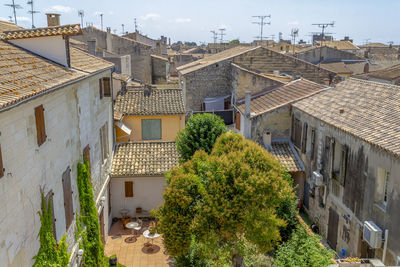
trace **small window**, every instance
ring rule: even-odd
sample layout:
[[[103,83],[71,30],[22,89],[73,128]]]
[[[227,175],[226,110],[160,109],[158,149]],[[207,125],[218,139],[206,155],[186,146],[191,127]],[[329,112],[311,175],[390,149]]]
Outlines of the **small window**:
[[[45,142],[47,137],[45,127],[44,108],[42,104],[34,109],[35,111],[36,126],[37,132],[37,140],[38,146],[40,146]]]
[[[103,91],[104,97],[110,97],[111,95],[111,84],[110,79],[109,77],[106,77],[102,78],[103,82]]]
[[[301,148],[302,138],[301,140],[302,132],[302,127],[301,123],[299,119],[293,117],[294,121],[292,123],[292,140],[294,144],[297,148]]]
[[[1,145],[0,148],[0,177],[1,179],[4,175],[4,171],[2,158]]]
[[[135,196],[133,194],[133,181],[125,181],[125,197],[131,197]]]
[[[315,129],[312,129],[311,134],[311,152],[310,156],[311,160],[314,160],[315,152],[315,141],[316,137],[315,136]]]
[[[142,119],[142,139],[145,140],[160,140],[161,138],[161,119]]]
[[[385,207],[387,206],[389,190],[389,181],[390,173],[386,171],[386,170],[382,168],[378,168],[377,178],[376,193],[376,201],[381,204]]]
[[[101,153],[103,163],[108,157],[109,153],[108,135],[108,125],[106,122],[100,129],[100,137]]]

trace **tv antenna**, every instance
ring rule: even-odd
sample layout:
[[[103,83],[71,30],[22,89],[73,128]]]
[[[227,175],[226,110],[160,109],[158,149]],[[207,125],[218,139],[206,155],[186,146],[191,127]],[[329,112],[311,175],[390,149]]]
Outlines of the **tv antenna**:
[[[223,43],[223,36],[227,34],[223,33],[227,30],[225,28],[221,28],[220,30],[219,28],[220,34],[220,43]]]
[[[105,14],[101,13],[98,15],[100,16],[101,24],[101,30],[103,30],[103,15]]]
[[[269,25],[272,23],[263,21],[267,18],[271,18],[271,15],[263,15],[261,16],[252,16],[253,18],[257,18],[261,21],[257,22],[253,22],[251,23],[260,25],[260,36],[254,37],[261,40],[260,41],[264,40],[263,39],[263,29],[264,25]]]
[[[139,31],[137,30],[138,26],[137,24],[137,20],[138,19],[134,18],[134,22],[135,32]]]
[[[17,24],[16,8],[17,9],[22,9],[22,8],[19,4],[15,4],[15,2],[16,1],[12,0],[12,4],[5,4],[3,5],[8,6],[12,8],[13,10],[14,19],[14,23]]]
[[[322,50],[324,38],[324,32],[326,28],[330,26],[333,27],[334,27],[334,21],[333,21],[329,23],[315,23],[311,25],[319,26],[317,27],[321,28],[321,38],[320,47],[320,51],[319,68],[322,58]]]
[[[121,24],[122,28],[122,35],[126,34],[125,33],[124,28],[124,24]]]
[[[32,0],[28,1],[27,4],[31,6],[31,10],[27,12],[30,14],[31,14],[32,20],[32,28],[35,28],[34,23],[34,14],[36,13],[40,13],[40,11],[35,11],[34,8],[34,1]]]
[[[212,39],[213,37],[213,43],[215,44],[217,40],[218,36],[218,34],[215,30],[211,30],[213,31],[210,31],[213,35]]]
[[[12,16],[8,16],[8,20],[9,22],[13,22]]]
[[[292,28],[291,33],[291,34],[293,41],[293,55],[295,54],[295,50],[296,42],[295,43],[296,38],[298,35],[299,29],[297,28]]]
[[[78,10],[78,15],[81,19],[81,27],[83,27],[83,20],[84,14],[84,10]]]

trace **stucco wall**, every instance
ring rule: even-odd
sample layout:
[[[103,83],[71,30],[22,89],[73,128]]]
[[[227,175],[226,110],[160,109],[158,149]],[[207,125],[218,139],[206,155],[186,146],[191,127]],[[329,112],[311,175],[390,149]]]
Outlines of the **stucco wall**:
[[[77,175],[77,163],[82,160],[82,151],[87,144],[91,146],[92,178],[95,190],[95,199],[100,198],[99,194],[106,184],[107,177],[106,170],[110,167],[112,151],[112,111],[111,98],[99,99],[98,81],[101,77],[110,76],[110,70],[86,79],[78,83],[65,87],[29,101],[11,109],[0,113],[1,134],[0,138],[5,176],[0,179],[0,202],[3,203],[0,208],[0,265],[5,266],[12,263],[23,262],[30,267],[33,263],[32,257],[37,253],[39,246],[38,234],[40,226],[40,220],[37,213],[41,208],[40,187],[44,188],[45,194],[51,190],[54,192],[54,208],[56,223],[57,238],[59,241],[66,232],[62,175],[67,168],[71,167],[71,180],[73,195],[73,206],[74,212],[79,210],[78,192],[76,183]],[[45,108],[44,112],[47,140],[39,147],[37,143],[37,139],[34,108],[42,104]],[[103,164],[100,158],[100,151],[99,128],[108,121],[110,158]],[[70,251],[74,244],[74,231],[75,227],[73,222],[67,234],[67,241]],[[108,225],[108,221],[105,217],[105,224]]]
[[[308,122],[308,141],[310,137],[311,128],[315,128],[317,133],[316,144],[316,152],[321,147],[325,179],[328,186],[328,193],[326,203],[324,208],[319,207],[318,195],[321,188],[317,187],[315,192],[316,198],[310,198],[309,213],[313,219],[318,218],[319,224],[322,233],[326,238],[328,230],[329,210],[330,206],[339,214],[338,238],[336,252],[346,249],[351,256],[361,256],[361,243],[358,231],[365,221],[372,220],[383,230],[388,229],[389,233],[387,259],[385,264],[394,265],[396,256],[400,254],[400,227],[400,214],[398,210],[400,203],[400,159],[372,145],[371,145],[352,135],[345,133],[334,127],[326,124],[296,109],[293,114],[303,122]],[[338,185],[336,180],[331,179],[328,167],[329,162],[325,147],[325,135],[334,138],[336,143],[349,146],[347,165],[346,178],[344,186]],[[386,210],[381,209],[375,202],[375,196],[377,188],[377,172],[379,166],[390,173],[388,188],[388,194],[389,198]],[[315,168],[315,164],[310,159],[310,141],[307,146],[307,151],[304,155],[299,151],[306,168],[306,175],[309,183],[311,173]],[[375,249],[375,256],[380,258],[382,254],[382,249]],[[334,194],[332,190],[333,185],[338,189],[339,194]],[[349,220],[344,219],[344,215],[349,216]]]
[[[178,132],[184,128],[185,123],[185,119],[184,115],[177,115],[163,116],[124,116],[122,122],[132,130],[130,137],[118,127],[116,127],[116,136],[117,142],[142,141],[142,119],[161,119],[161,127],[162,137],[161,141],[174,141],[176,136]]]
[[[111,197],[112,213],[112,217],[121,217],[120,210],[123,209],[129,209],[129,216],[134,216],[136,208],[140,207],[144,210],[150,211],[151,209],[155,209],[164,202],[162,194],[166,187],[166,181],[164,177],[134,177],[130,178],[111,178]],[[125,198],[125,181],[133,181],[133,197]]]
[[[296,55],[298,58],[311,63],[315,64],[319,62],[320,60],[320,55],[322,55],[322,61],[333,60],[360,60],[361,58],[352,53],[328,47],[322,47],[322,49],[318,48],[299,53]]]

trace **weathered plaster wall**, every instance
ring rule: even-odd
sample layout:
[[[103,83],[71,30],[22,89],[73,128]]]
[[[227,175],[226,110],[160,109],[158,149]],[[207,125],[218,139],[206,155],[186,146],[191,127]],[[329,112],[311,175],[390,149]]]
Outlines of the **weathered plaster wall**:
[[[152,83],[155,84],[162,84],[167,82],[167,75],[168,75],[167,71],[169,62],[166,59],[164,60],[157,57],[152,56],[151,58],[152,66]]]
[[[352,53],[328,47],[322,47],[322,50],[321,48],[317,48],[303,52],[297,54],[296,57],[302,60],[315,64],[319,62],[321,58],[320,59],[320,54],[322,57],[322,61],[337,60],[360,60],[361,58]]]
[[[88,143],[91,148],[92,174],[96,201],[100,196],[100,191],[106,183],[107,177],[106,173],[110,166],[112,153],[104,164],[100,159],[99,130],[104,123],[108,122],[109,135],[109,151],[112,152],[112,109],[111,98],[99,99],[99,78],[112,75],[109,70],[79,82],[31,100],[7,111],[0,112],[0,141],[6,175],[0,179],[0,202],[3,203],[0,208],[0,265],[5,266],[22,262],[22,266],[32,266],[33,262],[32,257],[37,253],[39,246],[38,234],[40,226],[40,220],[37,213],[41,208],[40,187],[44,188],[45,194],[51,190],[54,192],[54,209],[56,221],[56,228],[58,241],[67,231],[67,241],[70,251],[74,244],[75,221],[66,232],[62,176],[63,172],[69,167],[71,168],[71,179],[73,195],[73,208],[75,212],[79,211],[78,189],[76,184],[77,174],[77,163],[82,160],[82,151]],[[37,139],[34,108],[43,104],[47,137],[46,142],[39,147],[37,143]],[[105,217],[105,224],[108,225],[108,221]]]

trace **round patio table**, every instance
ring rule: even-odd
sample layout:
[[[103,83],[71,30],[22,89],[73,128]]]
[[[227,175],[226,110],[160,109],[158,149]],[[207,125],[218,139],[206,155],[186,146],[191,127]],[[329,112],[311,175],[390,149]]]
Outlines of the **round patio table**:
[[[136,222],[130,222],[126,224],[126,228],[131,229],[132,229],[132,236],[126,238],[125,241],[125,242],[129,243],[133,243],[137,240],[134,234],[134,228],[138,227],[140,225]]]
[[[160,234],[157,233],[151,234],[149,230],[147,230],[143,232],[143,236],[148,239],[150,239],[151,243],[152,244],[146,243],[142,250],[145,253],[151,254],[156,253],[160,250],[160,247],[156,245],[154,245],[154,239],[160,237]]]

